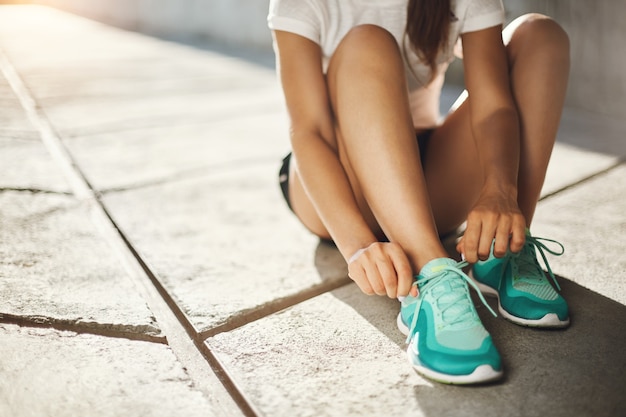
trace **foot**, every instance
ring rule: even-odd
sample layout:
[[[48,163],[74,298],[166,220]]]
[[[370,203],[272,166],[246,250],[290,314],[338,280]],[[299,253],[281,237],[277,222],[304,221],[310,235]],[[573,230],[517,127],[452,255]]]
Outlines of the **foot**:
[[[403,299],[397,321],[399,329],[407,336],[407,354],[410,362],[417,372],[428,378],[439,382],[451,384],[469,384],[482,383],[498,379],[503,375],[500,356],[493,343],[491,337],[482,325],[469,294],[467,282],[474,286],[471,279],[460,269],[468,263],[458,263],[451,259],[440,258],[429,262],[422,270],[416,281],[419,291],[418,297],[408,296]]]
[[[565,251],[560,243],[552,240],[532,237],[527,230],[526,242],[521,252],[517,254],[509,253],[502,258],[495,258],[492,253],[487,261],[477,263],[473,266],[472,274],[479,288],[486,294],[498,297],[499,303],[499,310],[504,317],[517,324],[524,326],[561,328],[569,325],[568,305],[564,299],[553,287],[547,278],[537,259],[537,251],[541,254],[549,274],[556,288],[560,290],[558,283],[548,264],[544,251],[559,256]],[[560,246],[560,252],[552,251],[539,240],[552,242]]]

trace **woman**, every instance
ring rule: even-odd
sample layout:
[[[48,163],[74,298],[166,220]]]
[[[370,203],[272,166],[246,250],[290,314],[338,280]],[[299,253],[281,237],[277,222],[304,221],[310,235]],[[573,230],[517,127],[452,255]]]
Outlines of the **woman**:
[[[569,73],[569,40],[559,25],[545,16],[531,14],[517,19],[502,32],[504,16],[501,0],[271,0],[268,20],[274,39],[278,70],[288,109],[293,153],[285,158],[280,180],[288,203],[303,225],[321,238],[333,240],[349,265],[349,274],[363,292],[402,299],[397,325],[407,336],[409,360],[420,374],[440,382],[464,384],[495,380],[502,376],[501,360],[470,299],[467,283],[476,286],[461,269],[472,263],[474,279],[482,290],[499,298],[499,311],[513,322],[527,326],[566,327],[569,322],[567,304],[547,280],[536,259],[536,249],[546,248],[529,231],[559,124]],[[458,40],[461,47],[468,97],[441,122],[438,118],[438,99],[446,70]],[[455,230],[465,221],[466,229],[456,248],[467,262],[459,263],[449,258],[438,236]]]

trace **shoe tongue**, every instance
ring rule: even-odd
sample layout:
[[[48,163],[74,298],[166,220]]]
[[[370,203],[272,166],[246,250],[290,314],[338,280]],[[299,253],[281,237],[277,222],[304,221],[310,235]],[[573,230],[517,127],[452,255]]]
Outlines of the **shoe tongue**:
[[[443,316],[444,320],[448,322],[452,322],[466,314],[471,313],[470,306],[464,297],[459,298],[459,294],[464,294],[467,290],[463,281],[461,279],[453,281],[449,281],[445,283],[445,287],[440,290],[443,291],[438,299],[440,307],[446,307]]]
[[[457,280],[447,280],[438,284],[433,290],[433,294],[437,299],[440,307],[445,309],[443,316],[445,322],[453,323],[466,314],[471,314],[471,309],[464,297],[459,298],[459,295],[467,291],[465,284],[459,276]],[[420,277],[425,280],[439,276],[448,266],[456,267],[457,262],[449,258],[439,258],[431,261],[424,266],[420,273]]]
[[[428,279],[441,274],[442,271],[447,267],[452,266],[456,266],[457,262],[452,259],[448,258],[437,258],[432,260],[425,265],[420,272],[419,277]]]

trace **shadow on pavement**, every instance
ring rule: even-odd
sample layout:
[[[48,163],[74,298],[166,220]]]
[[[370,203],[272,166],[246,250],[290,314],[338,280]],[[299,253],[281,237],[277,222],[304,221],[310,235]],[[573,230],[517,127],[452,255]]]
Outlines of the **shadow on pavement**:
[[[494,318],[474,296],[478,312],[502,354],[506,375],[504,381],[493,385],[469,387],[450,386],[439,384],[415,386],[415,395],[425,415],[438,417],[466,415],[471,416],[592,416],[596,417],[626,415],[626,397],[622,394],[626,376],[626,356],[623,351],[626,344],[626,306],[598,294],[562,277],[557,277],[562,287],[562,293],[570,305],[572,324],[567,330],[544,330],[520,327],[500,318]],[[398,302],[385,297],[353,296],[340,290],[332,294],[355,311],[401,348],[405,348],[404,336],[396,329],[395,320],[399,307]],[[318,263],[317,267],[321,277],[330,274],[327,268],[338,268],[327,263],[323,265]],[[486,298],[493,308],[497,308],[495,298]],[[320,243],[327,255],[329,244]]]

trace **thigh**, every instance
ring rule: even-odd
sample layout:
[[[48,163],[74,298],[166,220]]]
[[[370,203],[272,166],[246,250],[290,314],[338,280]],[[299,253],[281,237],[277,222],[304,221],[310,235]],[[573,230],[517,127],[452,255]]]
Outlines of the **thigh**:
[[[430,139],[427,152],[424,159],[424,171],[433,213],[439,233],[446,233],[455,229],[465,221],[468,213],[475,203],[482,187],[483,180],[474,139],[471,130],[469,104],[465,101],[447,117],[443,124],[434,131]]]

